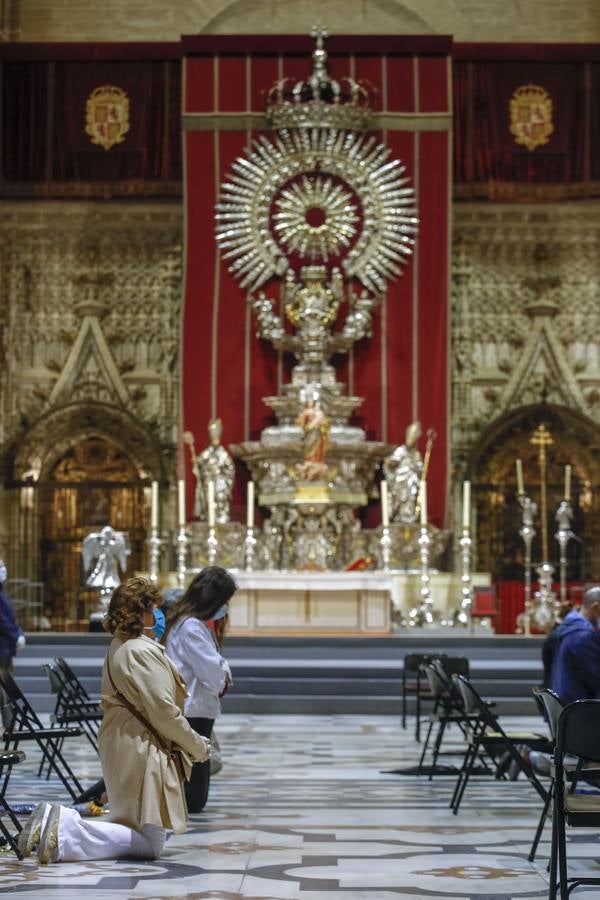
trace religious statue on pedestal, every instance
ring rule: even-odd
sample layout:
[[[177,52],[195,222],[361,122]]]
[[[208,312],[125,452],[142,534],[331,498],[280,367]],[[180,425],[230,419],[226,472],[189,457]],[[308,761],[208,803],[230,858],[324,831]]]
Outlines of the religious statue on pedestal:
[[[416,421],[409,425],[406,431],[405,444],[398,446],[394,452],[383,463],[384,474],[389,486],[390,508],[390,521],[411,524],[417,521],[417,503],[421,480],[423,476],[423,458],[417,446],[418,440],[422,432],[420,422]]]
[[[190,447],[192,466],[196,480],[196,485],[194,514],[202,521],[208,521],[208,484],[212,481],[214,488],[215,524],[227,524],[230,520],[230,508],[234,477],[234,463],[229,453],[221,444],[222,424],[221,419],[212,419],[208,424],[209,445],[196,457],[193,435],[189,432],[184,432],[183,439]]]
[[[127,558],[130,554],[129,540],[127,533],[114,530],[111,526],[107,525],[98,532],[92,532],[85,537],[82,548],[83,566],[86,576],[85,585],[89,588],[98,589],[100,593],[100,607],[98,613],[92,615],[100,616],[107,606],[109,597],[112,592],[121,582],[119,568],[124,574],[127,566]]]
[[[329,420],[321,408],[319,400],[308,400],[296,419],[296,424],[302,428],[304,433],[303,453],[304,461],[297,465],[296,469],[300,477],[310,481],[320,480],[326,477],[328,469],[325,458],[329,443],[330,424]]]

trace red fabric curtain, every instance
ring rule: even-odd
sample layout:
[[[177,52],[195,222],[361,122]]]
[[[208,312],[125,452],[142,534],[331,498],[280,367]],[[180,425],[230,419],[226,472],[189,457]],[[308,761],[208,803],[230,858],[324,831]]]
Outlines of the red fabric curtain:
[[[70,186],[69,195],[94,196],[94,185],[101,185],[101,196],[106,197],[122,194],[179,194],[181,174],[181,74],[179,60],[70,60],[5,62],[2,66],[3,88],[3,177],[5,193],[19,193],[18,185],[38,183],[45,194],[64,193],[63,185]],[[122,89],[129,99],[129,127],[122,141],[106,149],[92,142],[86,131],[86,102],[93,89],[110,84]]]
[[[206,115],[264,111],[264,93],[282,73],[299,79],[308,77],[313,42],[303,37],[264,37],[242,41],[231,38],[184,38],[188,53],[184,68],[186,180],[186,254],[183,371],[184,428],[193,432],[199,445],[205,444],[207,423],[214,414],[223,418],[225,444],[258,438],[262,429],[274,420],[261,398],[278,393],[278,379],[286,380],[289,362],[280,361],[268,342],[257,340],[245,293],[217,254],[214,236],[214,209],[221,182],[228,176],[233,162],[255,136],[244,130],[219,130]],[[359,343],[340,367],[338,376],[348,384],[348,391],[365,398],[355,420],[372,439],[403,443],[406,426],[415,418],[437,431],[430,471],[430,512],[433,522],[443,523],[446,491],[448,362],[447,333],[450,133],[433,129],[427,132],[389,130],[384,137],[394,156],[400,157],[416,190],[421,221],[417,255],[410,260],[402,276],[390,283],[384,304],[376,310],[372,337]],[[375,107],[386,98],[389,112],[448,113],[448,46],[438,55],[414,56],[405,39],[367,37],[331,39],[330,56],[333,76],[342,77],[354,68],[354,77],[369,81],[376,91]],[[236,519],[243,513],[245,467],[240,467],[232,513]],[[367,524],[378,520],[378,509],[365,515]],[[275,298],[280,287],[274,281],[266,291]],[[189,509],[194,478],[188,470]],[[202,127],[194,128],[194,114]]]
[[[4,178],[21,181],[43,180],[46,176],[47,154],[48,65],[44,62],[6,62],[2,67],[2,170]]]
[[[485,197],[501,199],[557,199],[600,195],[600,183],[591,181],[591,166],[597,172],[598,144],[589,138],[593,129],[598,130],[594,120],[592,84],[589,63],[578,62],[457,61],[454,65],[455,138],[454,177],[458,197]],[[552,132],[546,142],[531,149],[517,143],[511,131],[510,101],[516,89],[530,84],[545,88],[552,101]]]

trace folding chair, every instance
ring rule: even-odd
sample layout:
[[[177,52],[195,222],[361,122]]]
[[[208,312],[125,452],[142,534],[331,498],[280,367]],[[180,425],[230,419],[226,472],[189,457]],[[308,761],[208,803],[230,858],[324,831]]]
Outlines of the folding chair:
[[[420,742],[420,731],[421,699],[432,699],[429,689],[423,688],[423,678],[421,667],[431,662],[435,657],[429,654],[408,654],[404,657],[402,677],[402,728],[406,729],[407,706],[408,696],[412,694],[416,699],[415,741]]]
[[[459,689],[466,712],[472,717],[469,726],[469,742],[450,805],[454,814],[457,814],[471,774],[475,774],[474,763],[481,749],[493,756],[500,751],[506,752],[525,775],[545,803],[548,793],[538,779],[530,765],[520,754],[517,744],[546,752],[551,748],[552,744],[546,736],[533,733],[507,732],[502,728],[499,721],[468,679],[460,675],[454,675],[453,680]]]
[[[535,687],[533,691],[533,696],[543,717],[547,720],[553,745],[555,744],[558,720],[564,705],[556,693],[549,689]],[[554,779],[552,778],[534,837],[528,858],[530,862],[534,861],[554,794]],[[554,752],[554,746],[551,751]]]
[[[428,681],[431,694],[434,700],[434,706],[429,716],[429,725],[423,746],[417,773],[422,774],[423,766],[434,726],[437,722],[438,727],[432,751],[432,765],[429,771],[429,780],[431,780],[436,769],[445,732],[448,726],[452,724],[457,724],[463,735],[467,735],[464,722],[466,715],[460,696],[445,671],[441,660],[435,660],[430,664],[421,667]]]
[[[4,733],[4,751],[17,750],[21,742],[34,741],[40,749],[45,759],[57,775],[72,798],[74,798],[82,792],[82,786],[63,757],[59,742],[61,738],[79,736],[83,733],[81,727],[45,727],[10,674],[6,672],[0,672],[0,684],[6,693],[11,720]],[[9,768],[2,780],[2,791],[6,791],[11,769]]]
[[[582,761],[600,762],[600,700],[580,700],[565,706],[558,719],[553,771],[554,779],[554,807],[550,864],[550,879],[549,900],[555,900],[559,891],[561,900],[566,900],[573,889],[582,885],[600,885],[600,878],[580,877],[568,878],[566,842],[566,826],[599,828],[600,824],[600,794],[574,794],[573,784],[567,791],[568,767],[567,756],[575,757]]]
[[[19,859],[23,858],[22,854],[19,852],[16,840],[11,832],[4,823],[3,818],[4,815],[8,816],[18,834],[21,830],[21,826],[15,815],[12,811],[5,797],[5,791],[8,778],[3,778],[0,787],[0,832],[3,836],[5,841],[11,848]],[[0,778],[4,769],[11,770],[13,766],[24,761],[26,757],[24,752],[20,751],[11,751],[7,752],[0,752]]]
[[[98,732],[98,725],[102,718],[103,713],[99,703],[90,699],[78,679],[74,676],[75,680],[68,677],[57,659],[42,666],[48,677],[51,690],[56,696],[55,708],[50,720],[52,724],[59,726],[72,725],[80,725],[84,734],[94,749],[98,752],[97,736]]]
[[[89,694],[81,681],[69,664],[64,658],[60,657],[54,659],[54,663],[60,668],[74,695],[78,696],[82,701],[94,703],[99,706],[99,698],[93,699]]]

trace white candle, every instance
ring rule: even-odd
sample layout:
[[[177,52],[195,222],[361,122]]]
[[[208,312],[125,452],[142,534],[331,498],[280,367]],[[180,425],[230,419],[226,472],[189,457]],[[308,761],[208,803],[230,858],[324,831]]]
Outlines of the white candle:
[[[209,528],[215,528],[215,488],[214,483],[212,480],[208,482],[207,491],[208,520]]]
[[[420,523],[423,527],[427,525],[427,486],[426,481],[422,480],[420,484]]]
[[[158,513],[159,491],[159,485],[158,481],[152,481],[151,488],[151,529],[156,530],[158,527]]]
[[[470,525],[470,515],[471,493],[471,485],[470,481],[463,481],[463,517],[462,521],[463,529],[469,529]]]
[[[254,481],[249,481],[247,485],[247,528],[251,530],[254,526]]]
[[[520,496],[524,496],[525,493],[524,488],[523,474],[522,461],[519,457],[516,460],[517,490]]]
[[[178,482],[178,522],[179,526],[186,526],[186,509],[185,486],[185,481],[180,479]]]
[[[382,522],[382,526],[386,528],[389,527],[389,509],[388,486],[387,480],[383,479],[380,484],[381,517]]]
[[[570,464],[565,465],[565,478],[564,499],[569,502],[571,498],[571,475],[572,469]]]

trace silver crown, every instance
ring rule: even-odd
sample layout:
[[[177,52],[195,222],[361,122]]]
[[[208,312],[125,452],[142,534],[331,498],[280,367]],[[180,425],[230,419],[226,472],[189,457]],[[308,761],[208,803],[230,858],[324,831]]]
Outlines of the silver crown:
[[[350,77],[344,77],[338,81],[331,78],[327,70],[327,53],[324,47],[324,39],[330,36],[322,26],[315,26],[310,33],[317,43],[312,55],[313,71],[309,78],[303,81],[297,81],[290,77],[285,77],[275,83],[268,93],[266,113],[268,123],[273,129],[316,128],[332,128],[355,131],[364,130],[368,127],[371,117],[371,112],[369,92],[365,86]]]

